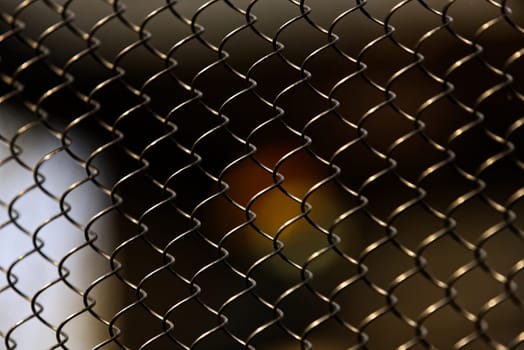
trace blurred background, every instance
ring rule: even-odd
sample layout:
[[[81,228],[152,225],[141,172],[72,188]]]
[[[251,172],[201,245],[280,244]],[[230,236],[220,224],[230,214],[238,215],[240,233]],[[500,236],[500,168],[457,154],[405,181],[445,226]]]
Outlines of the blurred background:
[[[1,143],[0,164],[1,243],[0,335],[8,349],[60,348],[81,349],[368,349],[518,349],[523,341],[523,208],[524,4],[520,0],[389,1],[173,1],[3,0],[0,4]]]

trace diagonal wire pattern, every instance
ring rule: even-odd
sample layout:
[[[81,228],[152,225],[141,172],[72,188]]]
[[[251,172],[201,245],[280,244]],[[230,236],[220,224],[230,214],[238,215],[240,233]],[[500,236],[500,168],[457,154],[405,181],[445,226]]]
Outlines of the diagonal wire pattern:
[[[187,1],[75,0],[10,0],[0,5],[0,307],[5,311],[0,323],[0,336],[4,349],[412,349],[518,349],[524,341],[522,302],[523,264],[523,81],[524,8],[517,0],[482,0],[472,9],[467,0],[333,1],[328,5],[318,0]]]

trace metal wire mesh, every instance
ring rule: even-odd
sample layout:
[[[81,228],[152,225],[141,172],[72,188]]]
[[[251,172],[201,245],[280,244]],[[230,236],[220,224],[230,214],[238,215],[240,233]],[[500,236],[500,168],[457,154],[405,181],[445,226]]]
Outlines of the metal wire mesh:
[[[523,348],[524,218],[524,3],[519,0],[350,1],[290,0],[131,1],[109,0],[2,0],[0,27],[0,335],[5,349],[515,349]]]

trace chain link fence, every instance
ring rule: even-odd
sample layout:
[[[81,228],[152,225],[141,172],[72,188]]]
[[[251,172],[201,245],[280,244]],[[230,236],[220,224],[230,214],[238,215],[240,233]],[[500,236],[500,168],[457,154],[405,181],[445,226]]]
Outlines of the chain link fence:
[[[524,349],[524,199],[524,3],[520,0],[249,0],[24,0],[1,0],[0,9],[0,337],[3,349],[322,349]]]

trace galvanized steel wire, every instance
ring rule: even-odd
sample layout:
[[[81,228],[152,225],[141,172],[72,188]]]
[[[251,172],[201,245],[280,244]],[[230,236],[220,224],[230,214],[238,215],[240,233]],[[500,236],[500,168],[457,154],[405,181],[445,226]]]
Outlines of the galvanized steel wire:
[[[524,152],[524,8],[518,0],[364,1],[265,0],[155,1],[12,0],[1,5],[0,68],[1,81],[0,120],[0,242],[25,241],[9,261],[0,260],[0,310],[5,309],[0,334],[5,349],[237,349],[481,349],[519,349],[524,342],[522,283],[524,279]],[[23,281],[40,281],[37,266],[45,266],[55,277],[30,288]],[[52,341],[31,340],[31,327],[39,327]],[[63,238],[51,232],[66,232],[72,241],[66,248],[55,248]],[[57,290],[75,302],[70,306],[61,305],[62,297],[45,297]],[[46,206],[45,216],[34,214],[38,206]],[[25,310],[18,315],[9,304]]]

